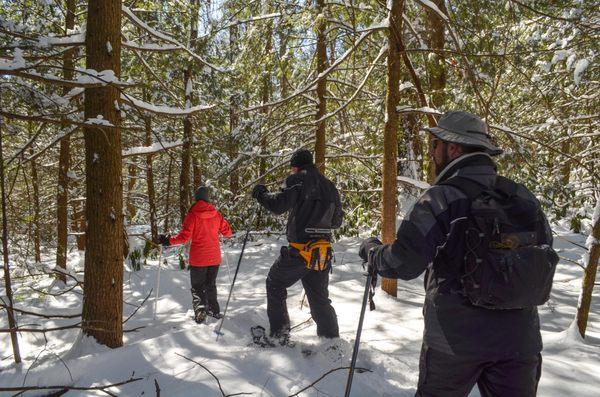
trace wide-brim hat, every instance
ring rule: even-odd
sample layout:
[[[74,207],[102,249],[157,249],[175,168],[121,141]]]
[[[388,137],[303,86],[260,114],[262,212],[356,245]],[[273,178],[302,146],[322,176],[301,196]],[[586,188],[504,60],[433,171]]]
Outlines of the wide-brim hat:
[[[494,156],[503,153],[503,150],[494,145],[491,140],[486,123],[479,117],[471,113],[464,111],[450,111],[443,114],[439,120],[437,126],[424,128],[424,130],[429,132],[439,139],[445,142],[454,143],[466,146],[480,148],[490,155]]]

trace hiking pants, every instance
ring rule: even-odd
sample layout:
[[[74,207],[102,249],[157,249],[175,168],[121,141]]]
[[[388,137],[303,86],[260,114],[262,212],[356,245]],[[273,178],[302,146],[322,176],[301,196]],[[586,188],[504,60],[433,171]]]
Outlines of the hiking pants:
[[[190,266],[191,289],[193,309],[195,314],[202,310],[212,313],[219,313],[220,309],[217,300],[216,280],[218,272],[219,266]]]
[[[329,269],[322,271],[308,270],[306,264],[295,248],[284,246],[281,250],[280,255],[270,269],[266,282],[267,300],[267,310],[270,326],[271,336],[289,332],[290,328],[290,322],[286,303],[287,289],[300,280],[306,293],[312,317],[317,326],[317,335],[330,338],[339,337],[339,331],[336,313],[331,304],[328,293]]]
[[[435,350],[423,345],[420,358],[418,387],[415,397],[467,397],[476,383],[482,397],[536,397],[537,387],[541,374],[542,354],[532,356],[498,360],[492,360],[485,358],[464,357],[451,355]]]

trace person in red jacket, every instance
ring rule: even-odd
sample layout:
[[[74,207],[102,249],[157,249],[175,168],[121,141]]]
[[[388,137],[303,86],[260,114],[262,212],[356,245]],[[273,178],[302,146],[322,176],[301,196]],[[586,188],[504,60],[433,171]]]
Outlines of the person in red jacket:
[[[205,320],[207,315],[217,318],[222,317],[217,299],[216,280],[218,269],[222,259],[219,239],[219,235],[226,237],[233,235],[230,226],[221,214],[210,202],[210,193],[207,187],[202,186],[195,193],[196,202],[191,208],[185,218],[181,231],[174,237],[163,235],[159,236],[160,243],[164,246],[183,244],[191,240],[189,256],[192,300],[195,317],[194,318],[197,323],[201,323]]]

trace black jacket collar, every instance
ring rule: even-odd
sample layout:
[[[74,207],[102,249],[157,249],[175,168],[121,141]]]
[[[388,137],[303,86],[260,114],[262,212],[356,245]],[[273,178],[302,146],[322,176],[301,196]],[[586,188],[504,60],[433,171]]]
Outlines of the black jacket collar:
[[[481,152],[472,153],[463,155],[457,158],[447,165],[442,171],[436,178],[434,184],[438,184],[454,175],[459,169],[469,166],[491,166],[496,171],[496,166],[490,155]]]

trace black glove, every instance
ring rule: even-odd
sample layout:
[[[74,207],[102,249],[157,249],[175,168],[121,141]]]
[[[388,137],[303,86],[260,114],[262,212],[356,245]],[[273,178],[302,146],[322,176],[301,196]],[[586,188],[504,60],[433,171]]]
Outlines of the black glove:
[[[382,245],[382,242],[376,237],[370,237],[362,242],[360,247],[359,250],[359,255],[365,262],[369,262],[369,253],[372,248]]]
[[[158,236],[158,239],[160,244],[165,247],[170,246],[170,236],[161,234],[161,235]]]
[[[261,196],[268,191],[268,190],[265,185],[259,184],[254,187],[252,192],[252,196],[254,199],[258,199]]]

